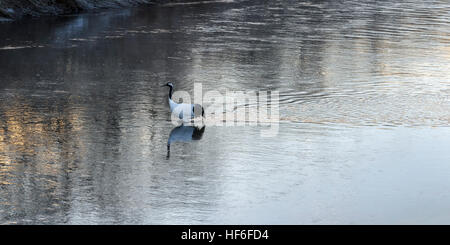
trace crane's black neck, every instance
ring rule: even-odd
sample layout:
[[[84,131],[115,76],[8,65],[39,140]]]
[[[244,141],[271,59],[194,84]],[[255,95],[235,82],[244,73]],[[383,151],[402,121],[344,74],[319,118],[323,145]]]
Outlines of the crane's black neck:
[[[173,86],[171,86],[169,85],[170,90],[169,91],[169,99],[172,99]]]

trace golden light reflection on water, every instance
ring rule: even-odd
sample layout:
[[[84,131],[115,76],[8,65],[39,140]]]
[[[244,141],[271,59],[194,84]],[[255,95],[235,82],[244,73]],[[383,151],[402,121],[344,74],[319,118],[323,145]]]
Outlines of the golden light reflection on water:
[[[0,140],[0,185],[18,185],[14,188],[34,188],[55,189],[62,188],[61,183],[57,180],[59,175],[69,169],[74,167],[75,161],[78,152],[82,146],[79,136],[81,123],[79,119],[79,114],[74,110],[50,113],[43,113],[37,109],[30,106],[29,101],[22,97],[17,96],[7,105],[3,105],[0,109],[2,113],[0,132],[1,137]],[[23,175],[27,175],[39,182],[39,186],[29,186],[24,182],[18,182],[17,175]],[[21,195],[25,193],[19,190],[16,194]]]

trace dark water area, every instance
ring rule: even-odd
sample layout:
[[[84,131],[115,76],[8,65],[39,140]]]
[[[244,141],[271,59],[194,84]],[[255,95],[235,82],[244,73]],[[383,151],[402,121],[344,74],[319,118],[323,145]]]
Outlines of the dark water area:
[[[219,1],[205,4],[175,4],[70,16],[41,18],[0,24],[0,224],[377,224],[450,224],[450,179],[450,127],[450,3],[445,1]],[[171,80],[177,90],[193,91],[194,83],[201,83],[204,90],[279,91],[280,114],[278,134],[274,137],[260,137],[261,126],[207,127],[192,140],[183,136],[194,131],[171,124],[166,89],[159,86]],[[171,145],[168,155],[167,142]]]

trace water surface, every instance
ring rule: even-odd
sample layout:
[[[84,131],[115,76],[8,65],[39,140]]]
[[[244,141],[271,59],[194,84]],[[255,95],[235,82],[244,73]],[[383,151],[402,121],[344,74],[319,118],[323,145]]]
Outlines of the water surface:
[[[428,3],[417,1],[221,1],[215,3],[158,6],[61,17],[52,17],[0,24],[0,224],[372,224],[450,224],[450,180],[450,127],[450,3],[443,1]],[[193,92],[193,83],[202,83],[204,90],[280,91],[280,130],[275,138],[260,137],[262,126],[206,127],[194,141],[181,138],[189,129],[172,126],[166,99],[168,90],[159,86],[171,80],[178,90]],[[166,148],[172,138],[169,156]]]

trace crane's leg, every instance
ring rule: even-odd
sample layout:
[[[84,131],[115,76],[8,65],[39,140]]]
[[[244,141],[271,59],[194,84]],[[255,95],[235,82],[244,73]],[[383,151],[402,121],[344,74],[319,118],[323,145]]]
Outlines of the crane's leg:
[[[166,159],[169,159],[170,157],[170,144],[167,144],[167,152]]]

